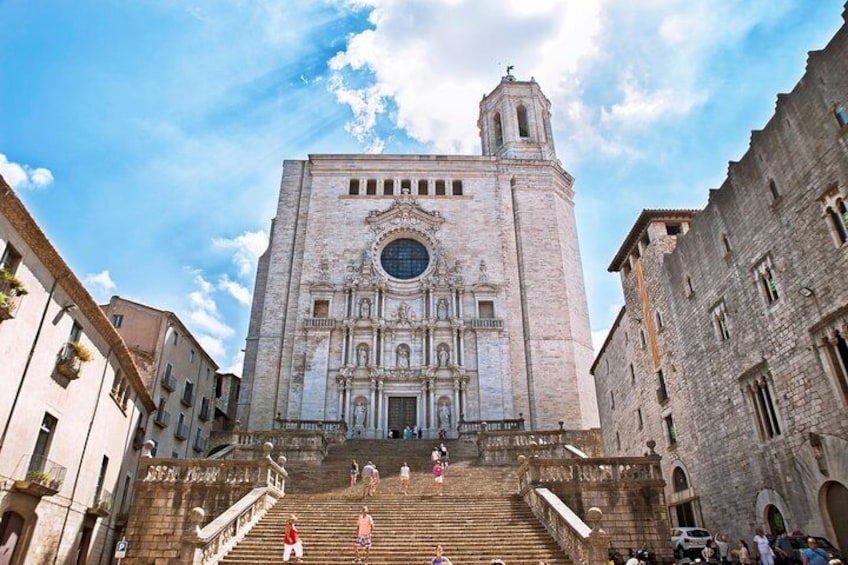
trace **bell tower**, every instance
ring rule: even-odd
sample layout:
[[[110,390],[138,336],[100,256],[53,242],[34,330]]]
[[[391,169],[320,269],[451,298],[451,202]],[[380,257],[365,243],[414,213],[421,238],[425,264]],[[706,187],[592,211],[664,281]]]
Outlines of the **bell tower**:
[[[510,67],[498,86],[481,100],[478,127],[481,135],[482,155],[511,159],[556,160],[551,124],[550,101],[545,97],[536,81],[531,77],[530,81],[518,81],[510,72]]]

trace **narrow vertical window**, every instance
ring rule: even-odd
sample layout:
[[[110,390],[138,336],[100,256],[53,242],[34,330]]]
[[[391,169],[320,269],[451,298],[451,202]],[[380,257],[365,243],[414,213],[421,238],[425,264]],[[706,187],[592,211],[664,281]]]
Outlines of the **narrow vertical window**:
[[[676,446],[677,442],[677,437],[675,428],[672,416],[668,414],[664,419],[668,440],[669,446]]]
[[[687,296],[691,296],[694,292],[694,289],[691,276],[687,274],[685,279],[686,283]]]
[[[611,410],[615,410],[615,400],[614,391],[610,391],[610,406]]]
[[[750,382],[747,387],[749,399],[755,417],[757,429],[761,440],[765,440],[770,439],[781,434],[781,428],[775,403],[773,397],[770,380],[766,376],[762,376]]]
[[[729,254],[733,251],[732,250],[728,236],[726,234],[722,234],[721,239],[725,254]]]
[[[446,193],[446,181],[442,180],[437,180],[435,184],[435,195],[440,196],[444,196]]]
[[[360,188],[360,181],[357,179],[349,179],[349,195],[358,195]]]
[[[774,303],[779,298],[776,282],[774,276],[770,267],[765,267],[760,278],[768,304]]]
[[[460,180],[454,180],[452,183],[452,194],[455,195],[462,195],[463,193],[462,181]]]
[[[392,179],[384,179],[383,183],[384,195],[392,195],[394,192],[394,180]]]
[[[636,409],[637,423],[637,429],[642,431],[644,426],[643,419],[641,408]]]
[[[39,473],[43,474],[50,466],[48,458],[58,420],[49,413],[45,413],[37,436],[36,442],[30,462],[28,470],[28,477],[34,473]]]
[[[409,179],[402,179],[401,182],[401,193],[404,194],[410,194],[411,190],[411,180]]]
[[[616,446],[618,451],[621,451],[621,443],[620,436],[619,432],[616,432]]]
[[[503,131],[502,126],[501,117],[499,113],[495,113],[493,119],[493,124],[495,135],[495,143],[496,147],[500,147],[503,143]]]
[[[113,326],[117,329],[121,328],[123,323],[124,315],[120,314],[116,314],[112,316],[112,320]]]
[[[843,332],[835,331],[832,335],[823,337],[821,342],[827,354],[834,377],[846,403],[848,403],[848,345]]]
[[[529,131],[527,114],[527,110],[525,106],[519,105],[517,108],[517,115],[519,134],[520,137],[525,138],[529,137]]]
[[[366,181],[365,191],[366,195],[375,195],[377,194],[377,190],[376,181],[372,182],[368,181]]]
[[[635,369],[633,364],[632,362],[629,366],[630,374],[631,385],[635,385],[636,384],[636,380]]]
[[[657,325],[657,329],[660,330],[664,328],[663,318],[661,313],[658,309],[655,314],[656,321]]]
[[[645,333],[643,329],[640,329],[640,340],[641,348],[643,349],[645,348],[647,344],[646,337]]]
[[[721,303],[713,308],[712,314],[713,325],[717,336],[720,341],[727,341],[730,337],[730,333],[728,319],[724,303]]]
[[[664,379],[664,374],[662,368],[657,371],[658,384],[657,397],[660,404],[665,403],[669,398],[666,383]]]
[[[0,269],[4,270],[9,273],[15,274],[22,260],[22,255],[11,244],[7,243],[3,253],[0,257]]]
[[[418,194],[421,195],[428,195],[428,190],[429,184],[428,180],[424,179],[422,179],[418,181]]]
[[[776,184],[774,180],[770,178],[768,185],[772,200],[777,200],[780,195]]]

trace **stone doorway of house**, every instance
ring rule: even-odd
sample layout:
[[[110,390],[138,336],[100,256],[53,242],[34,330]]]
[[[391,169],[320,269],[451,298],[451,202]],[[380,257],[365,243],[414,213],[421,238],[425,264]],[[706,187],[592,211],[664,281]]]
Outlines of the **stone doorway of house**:
[[[821,500],[824,512],[829,520],[832,530],[835,535],[836,539],[830,540],[837,545],[844,555],[848,549],[848,488],[844,485],[835,481],[828,481],[823,486],[821,493]]]
[[[391,438],[403,438],[403,429],[407,426],[414,427],[417,423],[417,403],[418,401],[416,397],[389,397],[388,402],[388,421],[387,425],[388,433]]]
[[[8,565],[12,563],[15,558],[18,544],[22,535],[25,522],[22,516],[12,511],[6,511],[2,517],[2,525],[0,525],[0,565]]]

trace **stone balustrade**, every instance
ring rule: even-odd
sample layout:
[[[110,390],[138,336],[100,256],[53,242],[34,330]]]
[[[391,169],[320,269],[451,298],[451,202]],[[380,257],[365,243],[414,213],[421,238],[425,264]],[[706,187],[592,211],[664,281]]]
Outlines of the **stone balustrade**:
[[[477,434],[485,432],[514,431],[520,431],[524,430],[524,419],[510,419],[506,420],[483,421],[479,420],[473,421],[464,420],[459,423],[458,428],[460,435],[467,434]]]
[[[607,549],[610,537],[599,527],[603,514],[599,508],[588,509],[588,518],[593,525],[589,526],[582,520],[555,495],[547,489],[542,487],[530,489],[525,493],[524,498],[536,516],[565,553],[578,565],[605,565],[607,561]]]
[[[266,442],[274,444],[274,453],[283,454],[291,460],[308,461],[322,461],[326,455],[330,442],[323,432],[315,431],[296,431],[239,432],[235,433],[236,458],[242,459],[247,458],[255,458]]]
[[[276,493],[269,492],[269,487],[257,487],[203,528],[199,525],[205,517],[205,512],[200,508],[192,509],[193,528],[184,541],[184,555],[189,553],[192,565],[205,565],[217,563],[239,542],[278,500]]]
[[[492,431],[491,424],[484,423],[477,437],[477,442],[480,461],[485,464],[508,464],[516,461],[518,455],[529,454],[532,445],[537,456],[554,459],[575,458],[577,453],[584,453],[590,457],[602,454],[602,437],[599,429],[579,430],[523,431],[524,430]]]
[[[519,471],[519,485],[522,492],[538,485],[552,486],[556,485],[558,491],[565,489],[579,490],[590,484],[607,483],[611,485],[621,485],[625,483],[638,483],[648,486],[665,486],[658,457],[603,458],[544,459],[536,457],[524,458]]]

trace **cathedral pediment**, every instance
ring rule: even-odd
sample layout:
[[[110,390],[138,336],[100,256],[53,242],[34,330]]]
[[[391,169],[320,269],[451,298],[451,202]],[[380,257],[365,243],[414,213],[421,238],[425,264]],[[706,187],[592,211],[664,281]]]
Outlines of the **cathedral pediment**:
[[[439,211],[429,211],[420,206],[417,200],[407,192],[396,197],[390,207],[384,211],[374,210],[370,212],[367,221],[375,232],[398,228],[410,228],[425,231],[436,232],[445,220]]]

